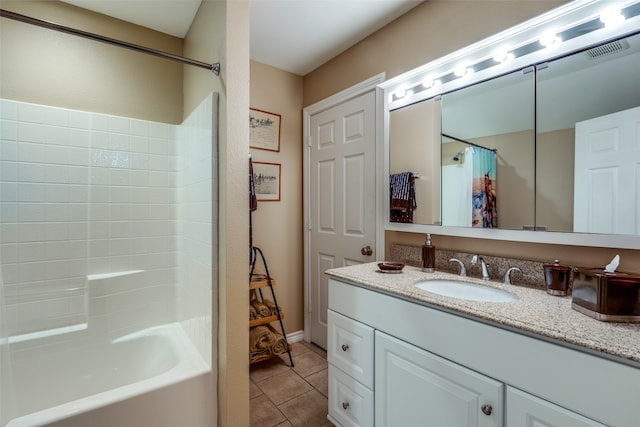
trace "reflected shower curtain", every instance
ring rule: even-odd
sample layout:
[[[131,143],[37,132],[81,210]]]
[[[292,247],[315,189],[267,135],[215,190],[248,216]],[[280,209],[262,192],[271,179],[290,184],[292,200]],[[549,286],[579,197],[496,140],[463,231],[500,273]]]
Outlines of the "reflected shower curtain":
[[[496,188],[496,159],[495,152],[484,148],[473,147],[465,149],[465,163],[471,160],[473,167],[472,202],[472,227],[483,228],[497,228],[498,224]]]

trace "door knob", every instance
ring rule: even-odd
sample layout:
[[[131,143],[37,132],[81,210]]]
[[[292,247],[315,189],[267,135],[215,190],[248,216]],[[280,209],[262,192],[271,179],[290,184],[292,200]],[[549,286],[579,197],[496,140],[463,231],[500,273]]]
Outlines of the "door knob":
[[[365,256],[371,256],[373,252],[371,247],[370,246],[366,246],[361,249],[361,254]]]
[[[481,409],[484,414],[488,416],[491,415],[492,411],[492,406],[488,404],[485,404],[481,406]]]
[[[348,344],[344,344],[341,346],[342,350],[346,352],[349,349],[349,345]]]
[[[342,406],[344,410],[347,410],[348,409],[350,405],[348,401],[344,401],[343,403],[342,401]]]

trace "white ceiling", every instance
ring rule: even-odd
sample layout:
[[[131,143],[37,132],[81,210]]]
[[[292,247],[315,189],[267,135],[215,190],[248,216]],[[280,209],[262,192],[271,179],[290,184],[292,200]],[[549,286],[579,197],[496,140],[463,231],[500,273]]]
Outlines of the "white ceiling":
[[[251,59],[299,75],[305,75],[416,6],[424,0],[251,0],[251,35],[250,39]],[[201,0],[62,0],[68,3],[183,38],[186,34],[198,9]]]

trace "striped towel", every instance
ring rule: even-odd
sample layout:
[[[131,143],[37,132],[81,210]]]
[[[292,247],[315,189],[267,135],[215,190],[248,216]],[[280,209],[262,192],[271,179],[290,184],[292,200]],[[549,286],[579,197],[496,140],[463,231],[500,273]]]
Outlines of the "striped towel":
[[[390,175],[390,206],[391,222],[413,223],[413,210],[417,207],[415,197],[415,178],[412,172],[403,172]]]

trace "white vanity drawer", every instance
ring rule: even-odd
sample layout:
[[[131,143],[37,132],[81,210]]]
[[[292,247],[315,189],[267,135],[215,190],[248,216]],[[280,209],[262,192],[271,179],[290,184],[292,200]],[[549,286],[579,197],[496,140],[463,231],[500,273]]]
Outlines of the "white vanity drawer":
[[[329,364],[328,378],[329,396],[328,409],[331,421],[342,427],[369,427],[373,426],[374,402],[373,392],[333,365]]]
[[[328,310],[328,332],[327,355],[328,361],[367,387],[373,390],[373,366],[374,344],[374,329],[368,326],[330,310]]]

